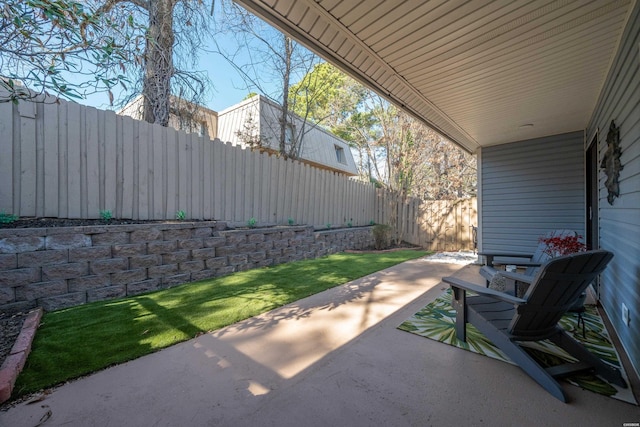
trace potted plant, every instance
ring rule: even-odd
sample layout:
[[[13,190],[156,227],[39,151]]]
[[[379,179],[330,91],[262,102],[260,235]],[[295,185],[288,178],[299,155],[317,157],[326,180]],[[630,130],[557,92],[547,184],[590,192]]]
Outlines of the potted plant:
[[[569,235],[552,237],[542,237],[538,240],[547,246],[545,252],[551,257],[562,256],[586,251],[587,247],[581,240],[582,236],[577,234],[572,236]]]
[[[577,234],[573,235],[569,235],[552,237],[542,237],[538,240],[546,245],[546,248],[544,252],[552,258],[586,251],[587,249],[586,245],[582,242],[582,236]],[[576,300],[570,309],[570,311],[582,311],[586,297],[586,292],[583,292]]]

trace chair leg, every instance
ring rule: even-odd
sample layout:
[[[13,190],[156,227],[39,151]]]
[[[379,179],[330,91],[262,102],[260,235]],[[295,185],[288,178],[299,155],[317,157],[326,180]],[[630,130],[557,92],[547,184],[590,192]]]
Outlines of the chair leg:
[[[628,387],[619,370],[608,365],[590,352],[581,344],[567,334],[564,330],[560,330],[557,334],[550,338],[550,340],[580,361],[588,364],[593,367],[597,374],[598,374],[610,382],[624,388]]]
[[[455,325],[456,335],[457,339],[461,341],[466,342],[466,330],[467,316],[466,295],[466,291],[462,289],[452,286],[453,294],[452,301],[452,305],[456,312],[456,327]]]
[[[475,321],[475,315],[471,322],[495,345],[502,351],[527,374],[552,395],[561,401],[567,403],[568,399],[559,383],[523,349],[516,343],[512,341],[502,332],[496,329],[489,323],[485,321]]]

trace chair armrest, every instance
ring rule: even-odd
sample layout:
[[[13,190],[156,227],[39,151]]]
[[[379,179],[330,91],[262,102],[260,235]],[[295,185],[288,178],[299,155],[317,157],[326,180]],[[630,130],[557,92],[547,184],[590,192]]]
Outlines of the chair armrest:
[[[525,262],[530,261],[534,254],[513,253],[499,252],[488,252],[482,251],[477,254],[485,257],[486,261],[486,265],[493,265],[495,257],[499,257],[520,258],[521,262]]]
[[[457,288],[473,292],[480,295],[490,296],[505,302],[516,304],[518,305],[526,303],[526,300],[502,292],[487,288],[453,277],[443,277],[442,281],[449,284],[453,288]],[[528,277],[527,275],[522,277]]]
[[[499,274],[505,278],[528,284],[530,284],[529,285],[533,283],[534,276],[530,276],[520,273],[503,271],[499,271]]]
[[[492,266],[505,265],[515,265],[521,267],[538,267],[542,265],[542,263],[537,261],[533,261],[529,259],[508,257],[500,257],[497,259],[492,259]]]
[[[486,256],[499,257],[503,257],[524,258],[532,258],[533,254],[520,253],[506,252],[489,252],[481,251],[483,252],[478,252],[478,255]]]

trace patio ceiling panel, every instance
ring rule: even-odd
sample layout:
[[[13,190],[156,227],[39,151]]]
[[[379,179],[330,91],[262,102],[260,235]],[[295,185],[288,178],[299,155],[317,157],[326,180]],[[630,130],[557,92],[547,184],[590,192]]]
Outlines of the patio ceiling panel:
[[[445,15],[440,16],[437,20],[432,21],[433,16],[427,15],[423,18],[430,22],[413,21],[417,24],[404,28],[397,33],[390,36],[388,40],[382,42],[388,46],[378,50],[380,54],[384,56],[390,62],[402,66],[408,64],[414,67],[426,64],[433,65],[432,58],[434,54],[428,55],[438,43],[442,44],[447,41],[442,39],[457,32],[468,32],[469,26],[473,26],[476,20],[482,20],[482,16],[474,16],[473,13],[485,13],[480,7],[481,2],[469,2],[464,7],[454,8]],[[450,43],[457,45],[461,43],[472,43],[474,39],[467,37],[451,37]],[[420,42],[426,39],[431,40],[428,45]],[[411,27],[416,28],[415,31],[408,31]]]
[[[512,66],[507,66],[503,69],[496,68],[489,72],[501,80],[501,87],[495,87],[487,79],[491,76],[475,75],[465,75],[453,77],[453,89],[447,89],[442,87],[431,89],[432,98],[447,108],[468,107],[462,101],[478,102],[485,96],[490,95],[496,101],[512,99],[519,101],[514,95],[525,95],[529,90],[527,85],[535,85],[537,89],[536,94],[541,95],[547,88],[553,90],[570,88],[574,86],[581,88],[587,85],[591,89],[590,93],[594,93],[599,89],[598,82],[593,81],[587,71],[591,67],[602,68],[602,72],[606,71],[607,64],[596,64],[584,63],[580,60],[584,57],[578,46],[573,50],[562,50],[553,55],[549,55],[543,60],[560,72],[550,73],[549,68],[541,64],[542,61],[534,61],[529,64],[527,60],[514,62]],[[593,46],[604,45],[608,44],[611,40],[601,39],[593,41]]]
[[[480,36],[488,34],[506,24],[512,19],[509,13],[513,13],[516,9],[520,13],[526,13],[535,6],[529,4],[524,7],[519,6],[515,3],[508,3],[504,5],[496,3],[491,3],[497,7],[493,8],[484,8],[475,15],[466,18],[462,26],[459,21],[455,27],[452,25],[441,29],[429,37],[433,40],[428,45],[420,46],[423,51],[418,53],[423,61],[429,61],[434,57],[446,53],[450,49],[452,44],[475,43]]]
[[[332,15],[336,16],[340,16],[347,20],[347,16],[355,9],[363,4],[367,0],[358,0],[360,1],[352,2],[341,1],[337,2],[329,2],[331,3],[336,3],[329,9]],[[370,6],[377,6],[381,1],[373,1],[369,0]]]
[[[374,8],[370,8],[366,13],[360,13],[356,10],[353,11],[356,15],[349,27],[354,34],[361,38],[365,38],[375,33],[375,30],[372,28],[371,23],[376,21],[385,16],[393,14],[397,9],[396,5],[391,2],[382,1]]]
[[[593,111],[634,0],[504,0],[482,1],[445,0],[410,1],[402,0],[235,0],[245,7],[299,41],[338,67],[435,129],[470,152],[480,147],[584,129]]]
[[[577,37],[571,36],[573,43],[569,43],[570,37],[549,43],[543,36],[530,47],[526,45],[528,41],[508,47],[498,46],[496,50],[492,48],[484,51],[484,56],[478,56],[469,64],[464,67],[458,63],[442,71],[439,76],[431,75],[424,73],[419,77],[410,76],[419,87],[429,91],[432,97],[438,89],[442,91],[452,88],[456,90],[472,90],[479,85],[488,85],[493,86],[504,85],[509,79],[517,81],[526,82],[546,80],[554,76],[558,76],[567,81],[566,68],[584,67],[585,70],[589,70],[589,61],[593,58],[588,54],[593,51],[604,51],[616,42],[617,38],[612,36],[604,39],[595,40],[588,33],[593,33],[600,37],[608,35],[609,31],[589,31],[588,25],[578,29]],[[472,83],[470,88],[460,88],[457,82],[470,76],[479,76]],[[602,61],[593,66],[600,66],[602,71],[606,70],[607,64],[601,65]]]
[[[423,61],[413,60],[411,68],[401,70],[410,78],[430,82],[439,77],[447,76],[450,72],[459,73],[467,73],[475,69],[498,65],[501,66],[511,58],[532,55],[540,55],[543,51],[553,47],[544,39],[548,38],[539,34],[523,33],[519,30],[512,33],[509,29],[507,34],[484,41],[480,45],[479,40],[486,38],[476,33],[471,35],[472,39],[466,47],[459,43],[455,46],[444,46],[436,51],[422,54],[422,58],[436,65],[425,70],[419,71],[425,65]]]
[[[469,7],[468,2],[463,0],[437,1],[433,0],[429,2],[407,2],[397,6],[390,17],[382,16],[377,24],[380,28],[367,40],[371,45],[381,48],[386,48],[403,39],[403,45],[408,45],[411,41],[410,36],[415,41],[425,37],[444,26],[446,22],[440,18],[454,13],[464,15],[464,9]]]
[[[513,80],[521,80],[522,72],[530,74],[526,78],[534,78],[538,81],[541,80],[540,73],[555,67],[578,68],[585,70],[590,69],[582,64],[575,65],[577,61],[581,61],[586,55],[586,49],[603,49],[615,42],[615,37],[607,31],[593,31],[587,29],[566,40],[562,44],[558,44],[542,53],[534,55],[524,51],[505,59],[500,63],[495,63],[485,67],[478,67],[474,70],[463,73],[452,70],[453,74],[439,77],[431,77],[432,84],[442,79],[446,79],[452,87],[456,88],[464,84],[474,85],[468,91],[477,91],[485,88],[487,79],[499,73],[505,74],[501,78],[503,83]],[[450,92],[449,87],[442,85],[434,85],[430,93],[435,96],[442,92]],[[555,78],[564,80],[566,75],[564,71],[560,73],[553,73],[559,75]],[[418,84],[428,76],[420,76],[415,79]],[[606,68],[607,64],[598,63],[592,65],[601,66]]]

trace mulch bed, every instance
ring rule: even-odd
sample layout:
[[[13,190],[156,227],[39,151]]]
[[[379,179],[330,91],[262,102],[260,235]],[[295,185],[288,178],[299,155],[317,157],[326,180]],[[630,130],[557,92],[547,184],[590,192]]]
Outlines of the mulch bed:
[[[120,219],[112,219],[108,220],[98,219],[75,219],[53,218],[44,218],[22,217],[14,221],[5,223],[0,223],[0,229],[7,228],[41,228],[64,227],[91,226],[114,225],[148,224],[157,223],[169,223],[192,222],[197,222],[202,220],[193,220],[191,219],[183,221],[157,220],[142,220]]]
[[[0,367],[6,358],[10,353],[14,343],[20,333],[23,324],[29,312],[18,312],[14,313],[0,312]]]

